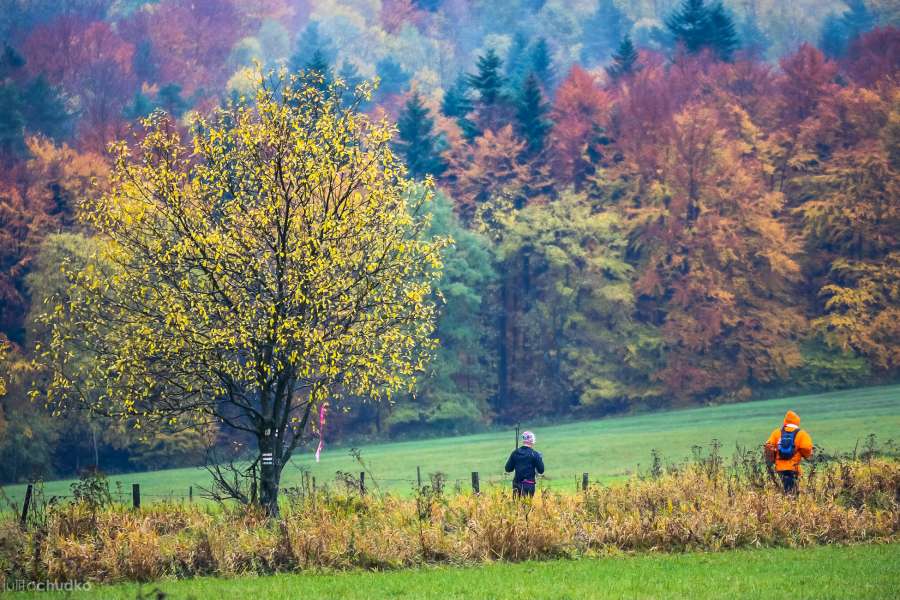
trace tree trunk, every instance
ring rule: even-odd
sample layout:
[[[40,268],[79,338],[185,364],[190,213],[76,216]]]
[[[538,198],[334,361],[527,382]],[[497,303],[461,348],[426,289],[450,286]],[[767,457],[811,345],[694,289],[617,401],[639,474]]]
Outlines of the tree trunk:
[[[99,454],[98,449],[96,432],[95,428],[92,423],[90,426],[92,436],[92,440],[94,457],[94,471],[99,473]]]
[[[497,322],[498,334],[497,338],[498,346],[498,390],[496,408],[498,412],[504,412],[508,404],[509,398],[509,357],[508,353],[509,335],[509,316],[510,298],[508,277],[504,276],[501,282],[501,307],[498,313]]]
[[[273,434],[272,430],[268,430],[260,437],[259,446],[259,464],[260,468],[259,493],[259,503],[269,517],[279,517],[278,499],[280,486],[280,479],[283,467],[281,446],[278,442],[277,434]]]

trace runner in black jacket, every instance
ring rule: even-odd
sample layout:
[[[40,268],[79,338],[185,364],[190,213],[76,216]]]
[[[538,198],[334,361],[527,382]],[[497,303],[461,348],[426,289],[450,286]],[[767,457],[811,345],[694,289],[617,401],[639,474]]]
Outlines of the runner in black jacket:
[[[533,449],[535,438],[534,434],[528,430],[521,434],[522,446],[512,452],[505,466],[505,472],[515,471],[513,482],[513,492],[515,496],[523,495],[530,497],[534,495],[535,491],[536,474],[544,474],[544,466],[542,455]]]

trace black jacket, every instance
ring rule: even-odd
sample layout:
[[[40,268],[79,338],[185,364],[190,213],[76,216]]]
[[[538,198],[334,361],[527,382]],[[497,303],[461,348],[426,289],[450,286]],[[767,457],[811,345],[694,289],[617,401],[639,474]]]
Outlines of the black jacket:
[[[508,460],[505,466],[505,471],[508,472],[515,470],[513,484],[519,484],[525,481],[533,483],[535,482],[536,473],[544,474],[544,466],[542,455],[530,447],[522,446],[513,451]]]

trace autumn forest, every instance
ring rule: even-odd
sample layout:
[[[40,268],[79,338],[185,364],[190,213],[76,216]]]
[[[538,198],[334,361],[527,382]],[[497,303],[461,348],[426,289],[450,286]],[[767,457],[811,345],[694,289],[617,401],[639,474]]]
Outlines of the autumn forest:
[[[413,389],[376,403],[366,393],[344,393],[331,409],[328,433],[335,441],[469,432],[522,421],[547,422],[897,381],[900,369],[900,13],[894,2],[876,1],[532,0],[487,1],[443,0],[3,0],[0,17],[0,483],[74,473],[91,466],[116,472],[202,463],[210,445],[231,450],[248,445],[246,436],[232,429],[171,427],[148,437],[127,420],[114,421],[40,401],[49,375],[39,359],[50,338],[46,307],[66,289],[65,267],[86,260],[99,226],[78,216],[114,184],[114,142],[146,143],[142,119],[162,119],[187,140],[198,115],[252,103],[256,78],[279,69],[352,90],[370,80],[375,89],[358,99],[360,111],[393,131],[388,154],[402,162],[421,194],[430,236],[447,241],[440,278],[431,292],[436,308],[434,353]]]

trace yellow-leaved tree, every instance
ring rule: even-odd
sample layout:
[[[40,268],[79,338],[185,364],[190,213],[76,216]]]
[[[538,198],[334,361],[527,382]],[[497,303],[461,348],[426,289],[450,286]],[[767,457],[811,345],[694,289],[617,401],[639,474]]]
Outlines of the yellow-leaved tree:
[[[420,205],[429,195],[410,194],[404,167],[390,150],[392,127],[387,121],[374,122],[358,111],[359,102],[370,95],[365,85],[349,93],[340,81],[330,85],[281,72],[260,76],[254,103],[239,102],[193,122],[191,139],[186,141],[161,113],[148,118],[140,145],[117,144],[110,192],[80,206],[80,217],[97,232],[99,248],[87,264],[66,269],[71,284],[43,316],[52,334],[42,354],[53,371],[46,392],[49,403],[80,401],[97,411],[137,422],[209,421],[250,434],[258,443],[258,491],[234,485],[219,471],[220,490],[243,502],[257,502],[271,515],[276,515],[281,470],[301,441],[310,435],[318,406],[344,394],[384,401],[395,391],[410,389],[435,347],[432,286],[442,271],[440,251],[450,240],[426,237],[427,220]]]

